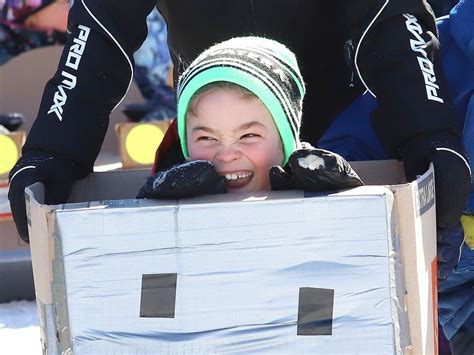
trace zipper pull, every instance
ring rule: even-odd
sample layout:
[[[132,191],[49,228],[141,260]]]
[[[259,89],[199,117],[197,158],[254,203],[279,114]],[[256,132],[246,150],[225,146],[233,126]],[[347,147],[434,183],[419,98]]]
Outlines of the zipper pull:
[[[344,47],[344,55],[346,63],[350,69],[350,72],[349,87],[355,87],[354,80],[355,65],[354,58],[354,48],[352,39],[349,39],[345,42]]]

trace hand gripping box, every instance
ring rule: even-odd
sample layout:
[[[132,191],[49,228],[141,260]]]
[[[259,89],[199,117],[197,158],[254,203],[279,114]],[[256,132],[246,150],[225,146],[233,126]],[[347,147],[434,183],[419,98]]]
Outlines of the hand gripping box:
[[[382,186],[366,186],[340,192],[310,194],[297,191],[262,193],[251,195],[224,194],[184,200],[148,201],[132,199],[148,173],[141,171],[124,171],[93,174],[75,185],[69,204],[55,206],[44,205],[44,188],[38,183],[26,190],[35,282],[44,350],[50,354],[126,354],[205,353],[430,354],[437,353],[435,209],[433,169],[411,184],[405,183],[400,162],[384,161],[353,164],[366,183]]]

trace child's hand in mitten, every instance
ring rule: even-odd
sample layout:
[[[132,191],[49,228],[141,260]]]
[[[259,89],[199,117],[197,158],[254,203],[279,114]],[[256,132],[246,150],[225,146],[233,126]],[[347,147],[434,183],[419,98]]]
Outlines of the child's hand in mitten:
[[[337,154],[323,149],[315,148],[306,143],[303,148],[295,151],[290,157],[285,167],[275,166],[270,169],[270,178],[272,190],[279,190],[298,189],[315,192],[341,189],[355,187],[363,185],[363,183],[357,174],[346,160]]]
[[[212,163],[208,161],[200,160],[186,162],[180,165],[176,165],[166,170],[158,172],[154,176],[149,177],[138,193],[137,198],[160,199],[177,199],[196,196],[200,195],[211,194],[225,193],[227,189],[225,177],[219,176]]]

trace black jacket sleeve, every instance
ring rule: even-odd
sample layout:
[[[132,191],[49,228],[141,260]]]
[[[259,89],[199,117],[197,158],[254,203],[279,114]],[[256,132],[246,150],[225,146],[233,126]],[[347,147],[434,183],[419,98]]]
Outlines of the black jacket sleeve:
[[[377,98],[378,106],[372,115],[373,126],[387,153],[391,156],[400,157],[401,152],[408,143],[421,135],[432,134],[443,132],[460,136],[460,132],[448,86],[441,63],[439,42],[436,36],[436,28],[433,16],[424,2],[420,0],[416,1],[388,1],[381,7],[372,7],[371,19],[366,18],[362,27],[355,25],[353,29],[357,40],[355,56],[355,69],[366,88]]]
[[[130,1],[108,0],[76,0],[69,14],[68,23],[69,37],[61,57],[57,71],[46,85],[37,117],[31,130],[23,150],[24,155],[37,151],[50,153],[73,161],[80,169],[84,175],[91,171],[95,160],[100,150],[108,125],[110,113],[124,97],[131,83],[134,63],[132,55],[145,39],[147,31],[146,18],[156,3],[152,0]]]

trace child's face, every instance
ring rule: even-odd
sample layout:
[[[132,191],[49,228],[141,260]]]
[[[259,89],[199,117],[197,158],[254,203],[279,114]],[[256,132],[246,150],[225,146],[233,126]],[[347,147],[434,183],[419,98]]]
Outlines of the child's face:
[[[258,98],[249,96],[234,89],[218,88],[203,94],[196,100],[193,113],[188,112],[186,122],[187,144],[191,160],[208,160],[212,162],[219,174],[227,178],[228,192],[249,192],[270,190],[269,169],[275,165],[281,165],[284,159],[282,145],[278,131],[270,113]]]

